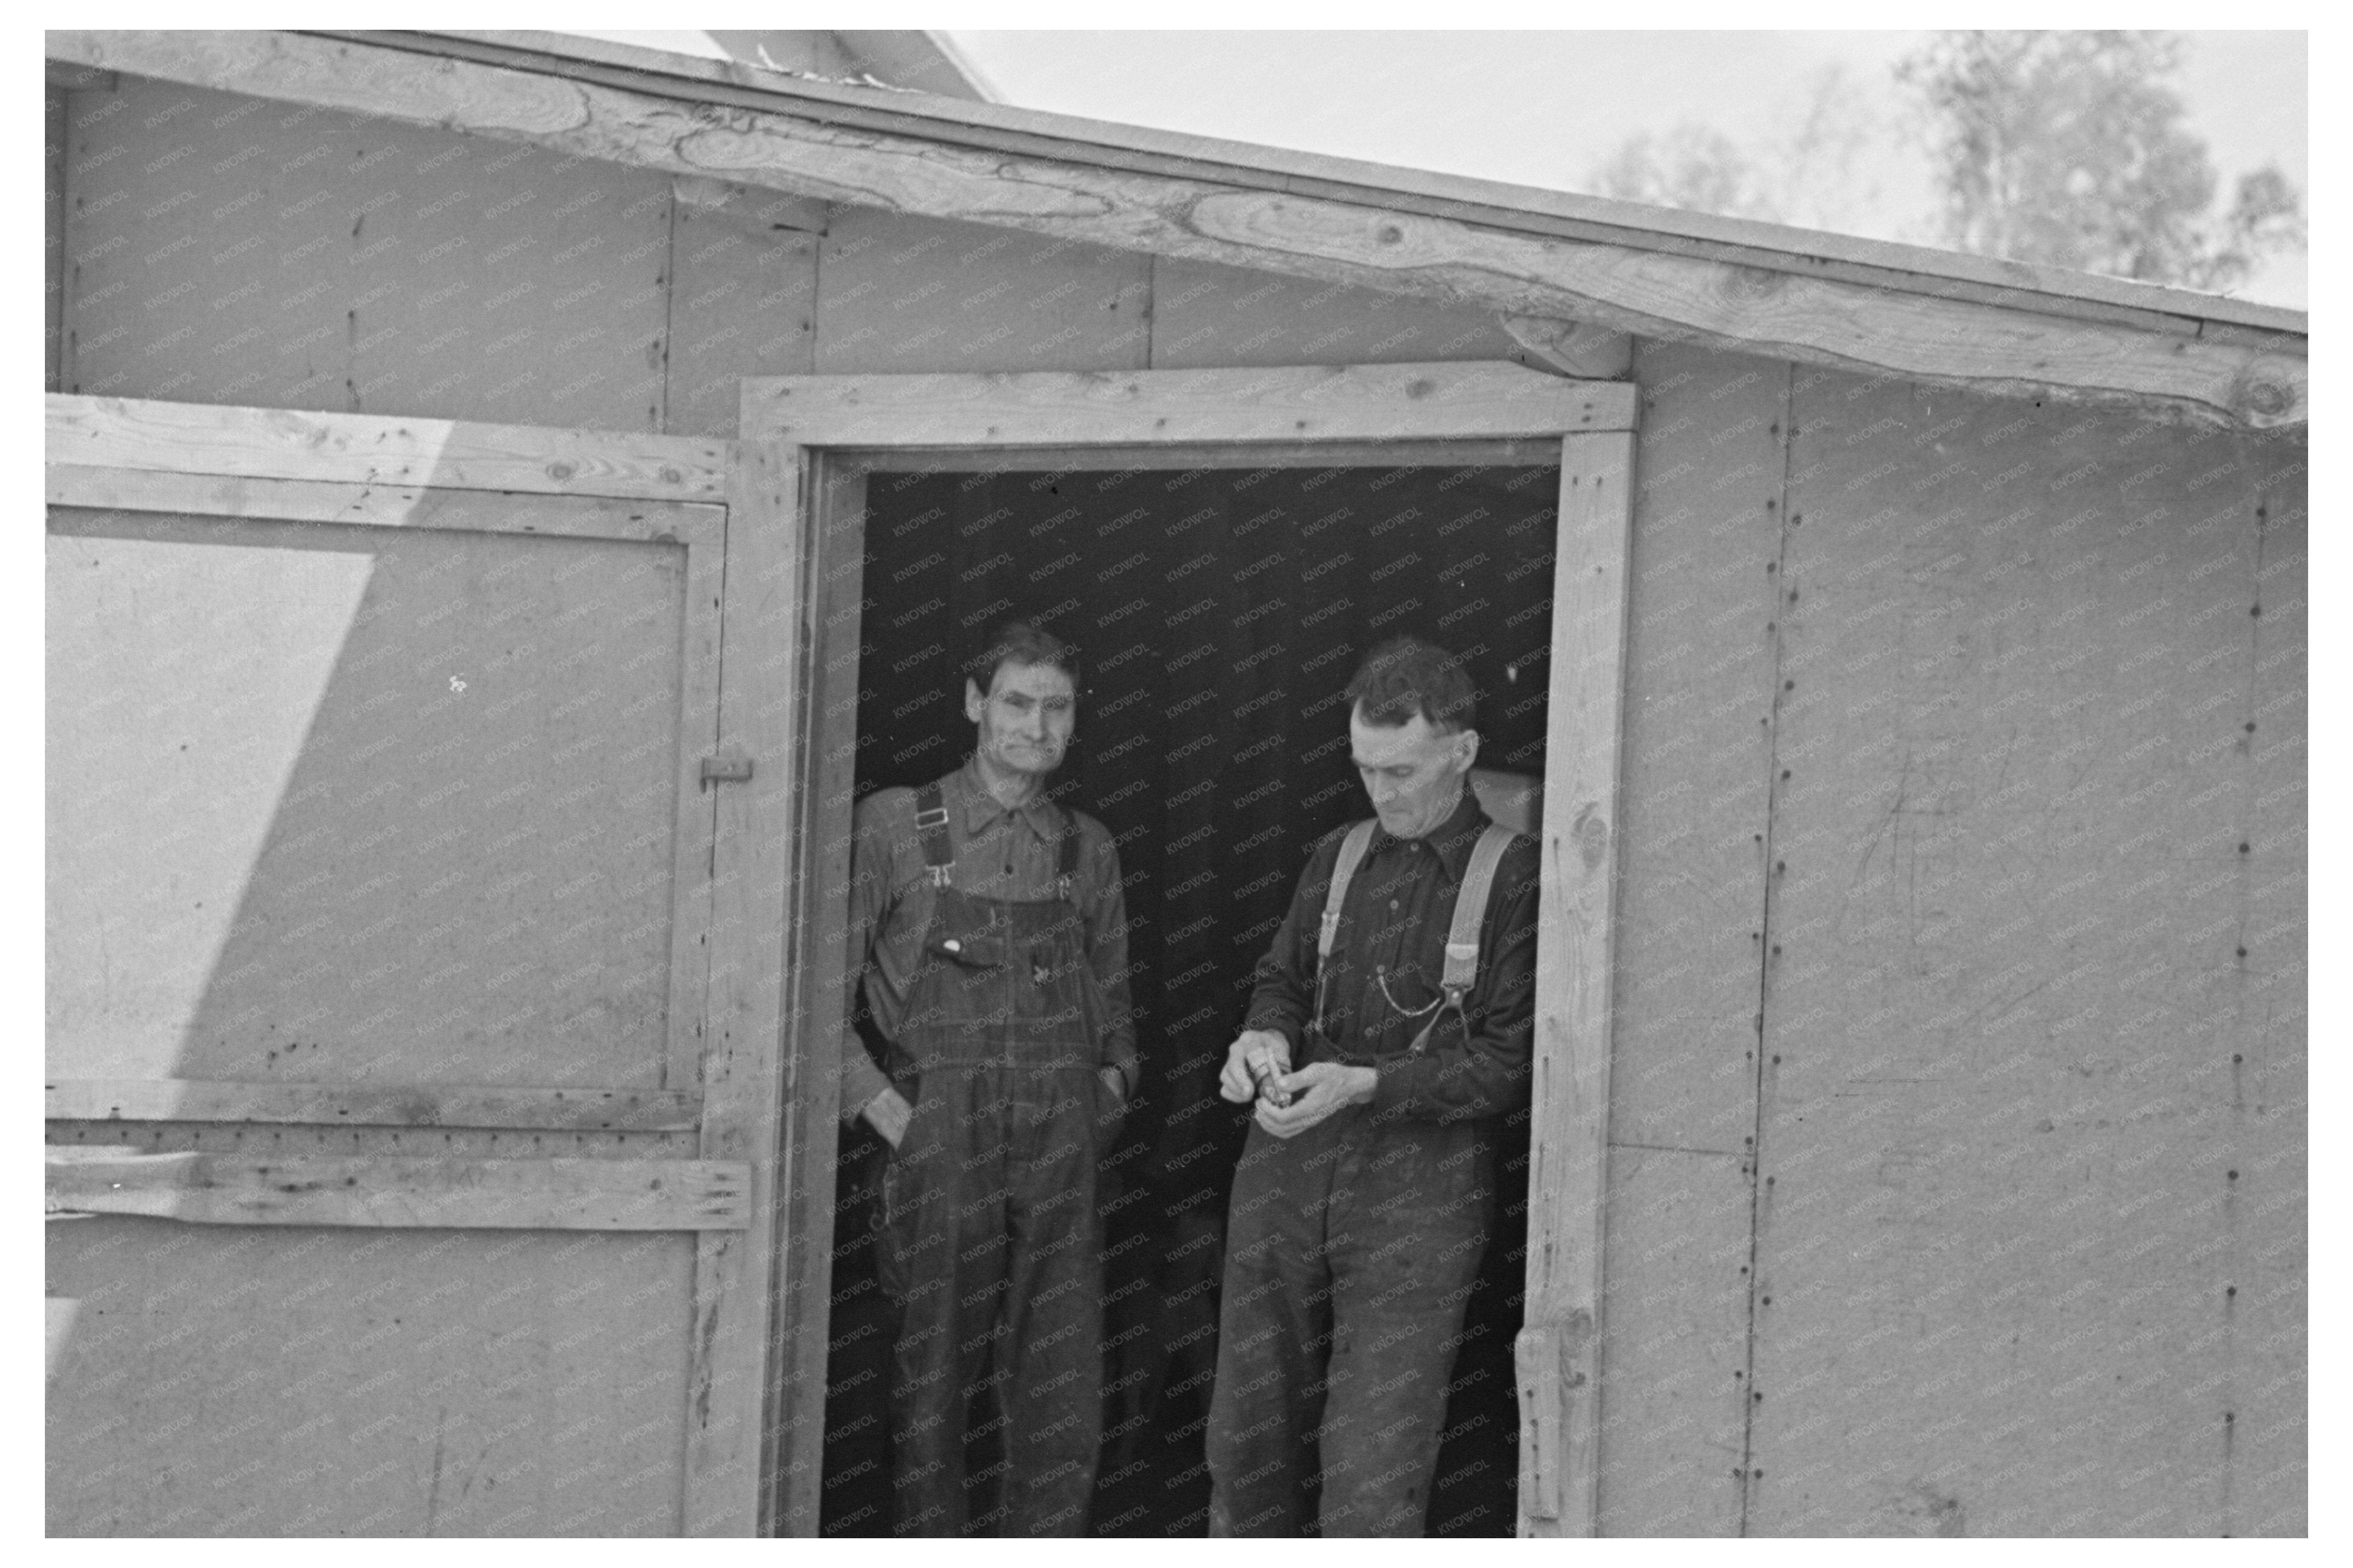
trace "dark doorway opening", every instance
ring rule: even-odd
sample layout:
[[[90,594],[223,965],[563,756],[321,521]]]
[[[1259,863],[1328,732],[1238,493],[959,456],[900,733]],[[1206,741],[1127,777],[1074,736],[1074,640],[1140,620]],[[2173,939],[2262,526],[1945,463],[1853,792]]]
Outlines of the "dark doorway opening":
[[[1226,1198],[1247,1115],[1216,1096],[1215,1078],[1247,998],[1250,971],[1283,915],[1306,853],[1324,833],[1366,814],[1338,698],[1358,657],[1385,637],[1409,630],[1462,655],[1478,687],[1482,769],[1542,779],[1558,469],[1534,466],[873,473],[868,477],[856,777],[858,793],[938,777],[961,763],[973,738],[955,669],[974,643],[1006,617],[1033,618],[1082,650],[1084,674],[1075,745],[1052,793],[1104,822],[1119,843],[1144,1082],[1103,1176],[1106,1322],[1104,1436],[1091,1533],[1159,1537],[1205,1534],[1208,1485],[1202,1447],[1212,1380]],[[1529,1133],[1524,1111],[1502,1133],[1503,1215],[1468,1308],[1427,1528],[1432,1536],[1512,1534],[1519,1440],[1512,1349],[1522,1318]],[[876,1286],[869,1235],[880,1142],[861,1126],[844,1132],[839,1166],[820,1532],[830,1535],[889,1534],[892,1500],[887,1408],[892,1319]],[[987,1436],[969,1457],[972,1474],[988,1471]]]

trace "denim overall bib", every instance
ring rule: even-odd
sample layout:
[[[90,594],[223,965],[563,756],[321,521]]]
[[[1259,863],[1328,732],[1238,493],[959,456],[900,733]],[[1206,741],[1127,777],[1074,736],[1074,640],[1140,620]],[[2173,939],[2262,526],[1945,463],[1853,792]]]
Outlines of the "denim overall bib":
[[[893,1080],[914,1106],[910,1127],[882,1172],[877,1255],[881,1283],[900,1311],[892,1404],[896,1532],[910,1535],[1078,1535],[1084,1531],[1095,1473],[1100,1424],[1101,1237],[1095,1194],[1099,1048],[1109,1016],[1088,959],[1085,926],[1072,890],[1081,836],[1073,821],[1061,840],[1057,899],[1038,900],[984,900],[955,888],[941,787],[935,783],[917,793],[917,822],[937,900],[892,1055]],[[993,1390],[997,1460],[966,1475],[967,1400]]]

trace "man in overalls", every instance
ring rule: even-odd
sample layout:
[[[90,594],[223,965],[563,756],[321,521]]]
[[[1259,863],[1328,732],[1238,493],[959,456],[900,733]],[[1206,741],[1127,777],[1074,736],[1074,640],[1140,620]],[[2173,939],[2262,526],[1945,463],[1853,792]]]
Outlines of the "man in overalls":
[[[1259,965],[1246,1023],[1221,1071],[1221,1096],[1257,1106],[1230,1197],[1218,1367],[1208,1436],[1212,1535],[1420,1535],[1424,1526],[1457,1340],[1493,1219],[1497,1122],[1529,1100],[1538,863],[1535,842],[1492,825],[1466,784],[1478,747],[1469,677],[1448,653],[1403,637],[1370,654],[1349,685],[1351,752],[1378,820],[1335,831],[1314,850],[1283,923]]]
[[[888,1047],[887,1075],[847,1030],[842,1068],[844,1117],[862,1117],[890,1145],[878,1205],[877,1273],[899,1316],[890,1400],[896,1531],[902,1534],[1081,1535],[1093,1486],[1100,1429],[1101,1245],[1094,1173],[1137,1077],[1117,850],[1102,823],[1044,799],[1043,786],[1071,739],[1077,683],[1076,656],[1050,635],[1018,622],[1002,629],[967,669],[964,706],[977,732],[970,761],[931,785],[879,790],[856,806],[850,948],[853,982]],[[996,1391],[1001,1458],[996,1477],[965,1476],[966,1402],[987,1386]]]

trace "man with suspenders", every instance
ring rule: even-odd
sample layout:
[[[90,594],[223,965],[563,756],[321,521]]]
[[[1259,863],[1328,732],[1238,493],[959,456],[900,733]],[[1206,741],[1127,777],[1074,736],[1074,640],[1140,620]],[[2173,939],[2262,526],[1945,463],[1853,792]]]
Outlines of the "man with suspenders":
[[[899,1318],[890,1402],[896,1532],[906,1534],[1081,1535],[1086,1525],[1099,1448],[1102,1261],[1094,1177],[1138,1073],[1128,996],[1125,923],[1116,847],[1101,822],[1045,800],[1042,788],[1071,738],[1077,686],[1076,656],[1050,635],[1018,622],[1003,628],[966,670],[965,713],[977,726],[975,753],[960,770],[921,788],[877,790],[854,811],[850,949],[853,1010],[861,997],[888,1048],[883,1068],[845,1030],[841,1100],[845,1120],[862,1118],[890,1144],[878,1207],[877,1271]],[[999,1410],[997,1475],[965,1475],[966,1400],[993,1384]]]
[[[1471,681],[1451,654],[1416,638],[1396,638],[1369,655],[1349,685],[1351,751],[1377,816],[1330,835],[1314,850],[1283,923],[1257,968],[1250,1009],[1220,1076],[1221,1096],[1256,1108],[1230,1198],[1218,1366],[1208,1436],[1211,1535],[1419,1535],[1424,1526],[1457,1338],[1493,1219],[1496,1122],[1529,1101],[1538,863],[1535,844],[1489,821],[1466,782],[1478,749]]]

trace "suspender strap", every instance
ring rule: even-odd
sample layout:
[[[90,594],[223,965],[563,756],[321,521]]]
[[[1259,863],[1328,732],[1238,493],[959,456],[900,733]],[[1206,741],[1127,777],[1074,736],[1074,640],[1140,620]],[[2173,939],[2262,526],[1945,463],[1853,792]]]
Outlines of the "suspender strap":
[[[1075,903],[1074,891],[1082,842],[1079,821],[1074,814],[1066,812],[1066,825],[1061,838],[1058,878],[1060,897],[1065,901]]]
[[[948,815],[940,781],[933,781],[916,789],[914,820],[929,874],[934,886],[949,886],[949,869],[955,858],[947,836]],[[1082,846],[1082,837],[1075,816],[1070,816],[1060,839],[1058,875],[1059,896],[1066,901],[1075,901],[1073,896]]]
[[[1442,1005],[1409,1044],[1409,1051],[1417,1054],[1424,1050],[1438,1022],[1451,1011],[1469,1033],[1465,998],[1476,977],[1479,953],[1479,937],[1494,876],[1503,856],[1515,835],[1502,825],[1490,823],[1476,844],[1457,892],[1446,949],[1441,983]]]
[[[1499,864],[1514,836],[1511,829],[1491,822],[1474,847],[1457,894],[1445,954],[1441,985],[1448,993],[1467,992],[1475,980],[1479,955],[1479,937],[1491,889]]]
[[[1319,973],[1334,948],[1344,900],[1354,875],[1369,847],[1375,821],[1369,819],[1354,824],[1341,844],[1322,913],[1317,945]]]
[[[1504,825],[1490,823],[1474,847],[1455,897],[1440,982],[1443,1007],[1416,1037],[1409,1049],[1422,1051],[1437,1021],[1450,1009],[1467,1025],[1464,999],[1477,978],[1481,931],[1496,872],[1515,835]],[[1314,1027],[1320,1034],[1324,1008],[1326,973],[1347,889],[1370,846],[1374,821],[1356,823],[1342,843],[1326,895],[1318,933],[1316,1001]]]
[[[1322,1033],[1328,962],[1335,944],[1344,900],[1354,875],[1368,850],[1376,822],[1370,819],[1354,824],[1342,842],[1321,915],[1317,945],[1317,984],[1313,1027],[1317,1034]]]
[[[948,869],[955,860],[946,832],[948,814],[944,806],[943,790],[937,780],[920,786],[916,792],[914,818],[927,868],[934,886],[948,886]]]

